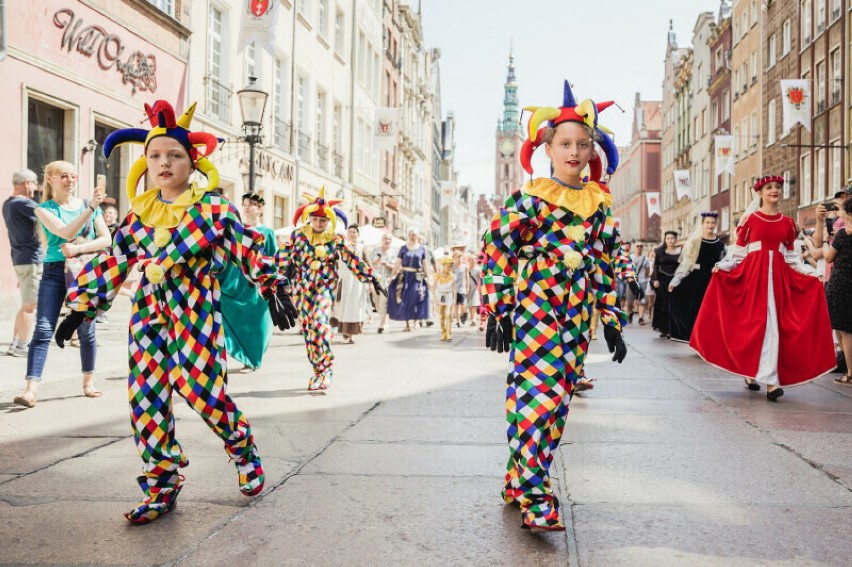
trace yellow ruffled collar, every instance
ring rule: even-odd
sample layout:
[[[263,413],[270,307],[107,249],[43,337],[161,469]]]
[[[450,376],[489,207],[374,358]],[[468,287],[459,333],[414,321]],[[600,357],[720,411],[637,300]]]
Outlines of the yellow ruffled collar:
[[[602,204],[606,207],[611,207],[612,197],[608,192],[604,191],[598,183],[591,181],[585,184],[583,189],[570,189],[551,179],[543,177],[528,181],[523,190],[527,194],[539,197],[551,204],[570,210],[584,219],[588,218],[594,214]]]
[[[308,224],[299,229],[308,239],[311,246],[317,246],[321,244],[325,244],[335,239],[335,232],[328,230],[318,234]]]
[[[207,190],[192,183],[189,189],[185,191],[176,199],[170,203],[163,201],[159,198],[160,192],[158,188],[152,188],[134,198],[131,202],[131,209],[145,226],[157,228],[174,228],[179,224],[185,214],[188,207],[198,202],[203,196]]]

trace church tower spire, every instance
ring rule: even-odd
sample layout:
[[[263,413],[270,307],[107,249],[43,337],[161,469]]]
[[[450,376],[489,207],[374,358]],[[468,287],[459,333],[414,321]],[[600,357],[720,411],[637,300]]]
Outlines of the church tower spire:
[[[515,75],[515,71],[513,51],[513,46],[510,47],[509,61],[507,79],[504,88],[504,107],[501,128],[504,132],[520,131],[519,116],[519,106],[517,94],[517,84]]]

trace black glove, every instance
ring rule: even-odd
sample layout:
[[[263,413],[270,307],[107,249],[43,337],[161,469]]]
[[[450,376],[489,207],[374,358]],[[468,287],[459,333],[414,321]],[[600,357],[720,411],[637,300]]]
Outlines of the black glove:
[[[59,348],[64,348],[64,343],[72,338],[73,334],[84,321],[87,318],[83,312],[73,311],[68,314],[58,326],[55,333],[55,340]]]
[[[375,291],[378,295],[382,295],[387,298],[388,297],[388,293],[387,291],[376,278],[372,282],[373,287]]]
[[[510,315],[505,315],[498,321],[494,314],[488,316],[486,331],[486,346],[491,350],[501,353],[510,351],[513,339],[513,331]]]
[[[630,289],[636,299],[641,299],[642,291],[638,284],[635,280],[631,280],[627,283]]]
[[[614,354],[611,360],[622,363],[627,353],[627,348],[622,337],[622,334],[616,328],[609,326],[604,326],[604,336],[609,352]]]
[[[284,285],[278,285],[274,293],[270,292],[264,296],[268,304],[273,324],[281,330],[287,330],[294,326],[298,313],[289,296]]]

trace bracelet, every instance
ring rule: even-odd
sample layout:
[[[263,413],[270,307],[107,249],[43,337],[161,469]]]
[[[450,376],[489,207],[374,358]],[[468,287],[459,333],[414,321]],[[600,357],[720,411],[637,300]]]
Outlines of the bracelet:
[[[96,212],[97,208],[98,207],[92,207],[90,206],[88,207],[92,213]]]

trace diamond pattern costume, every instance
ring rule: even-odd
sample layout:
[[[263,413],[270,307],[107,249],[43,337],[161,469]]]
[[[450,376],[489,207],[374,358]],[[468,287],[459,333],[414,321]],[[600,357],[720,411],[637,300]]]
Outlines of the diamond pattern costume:
[[[243,226],[236,210],[226,198],[193,185],[171,204],[161,199],[156,188],[135,196],[135,186],[146,165],[132,167],[128,183],[131,211],[115,234],[112,249],[95,258],[80,274],[67,294],[67,306],[92,318],[108,308],[132,268],[138,264],[144,266],[142,278],[133,301],[129,326],[129,398],[135,443],[145,465],[139,483],[147,498],[125,516],[133,523],[145,523],[172,509],[181,487],[178,469],[189,464],[176,436],[171,393],[181,395],[224,443],[227,455],[236,462],[241,492],[247,495],[257,494],[263,487],[263,472],[248,421],[227,393],[226,356],[220,304],[220,290],[215,275],[227,261],[236,264],[247,277],[267,291],[283,282],[274,259],[263,255],[264,239],[260,234]],[[160,124],[150,133],[188,127],[192,108],[175,124],[172,108],[160,100],[152,109],[146,105],[153,124]],[[133,140],[126,131],[117,131],[105,144],[106,155],[118,143]],[[207,171],[211,185],[217,184],[215,168],[199,165],[201,159],[195,159],[196,167]]]
[[[294,231],[289,244],[281,249],[279,259],[281,272],[291,274],[295,286],[296,302],[308,358],[315,372],[308,385],[309,391],[324,391],[331,385],[333,356],[329,342],[333,334],[330,322],[334,305],[334,294],[339,280],[338,259],[363,283],[375,283],[376,279],[369,264],[358,256],[346,244],[343,236],[335,234],[335,216],[346,222],[345,216],[334,207],[339,201],[325,199],[325,189],[321,188],[319,197],[304,195],[310,202],[297,210],[293,224],[304,222],[308,216],[323,216],[333,220],[326,231],[318,234],[308,225]]]
[[[588,343],[589,308],[590,296],[594,296],[604,324],[620,330],[625,321],[624,313],[618,308],[609,251],[615,250],[615,228],[609,208],[612,200],[607,189],[593,180],[578,189],[567,187],[555,179],[537,178],[511,195],[493,219],[484,239],[486,264],[482,280],[483,303],[489,313],[499,320],[510,316],[514,327],[514,341],[510,356],[512,367],[507,379],[507,432],[510,452],[503,495],[505,501],[519,503],[525,526],[548,529],[562,529],[558,503],[550,484],[549,468],[563,431],[571,392],[581,370]],[[544,112],[545,119],[558,120],[561,115],[571,115],[565,120],[576,120],[576,111],[588,103],[600,110],[590,100],[576,105],[566,81],[565,109],[535,109],[530,122],[531,135],[521,153],[522,164],[528,170],[530,156],[543,137],[535,119]]]

